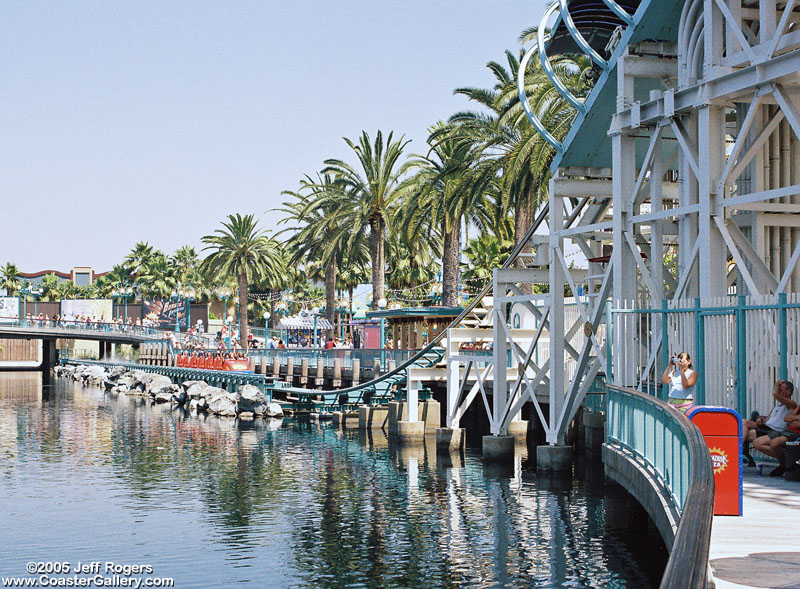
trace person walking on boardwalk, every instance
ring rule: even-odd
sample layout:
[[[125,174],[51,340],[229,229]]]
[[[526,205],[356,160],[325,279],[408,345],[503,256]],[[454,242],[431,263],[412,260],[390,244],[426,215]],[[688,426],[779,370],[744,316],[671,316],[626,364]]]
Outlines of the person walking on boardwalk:
[[[677,410],[683,413],[693,405],[693,401],[695,386],[697,379],[697,373],[694,369],[689,354],[684,351],[677,355],[672,357],[661,378],[661,383],[669,385],[668,402]]]

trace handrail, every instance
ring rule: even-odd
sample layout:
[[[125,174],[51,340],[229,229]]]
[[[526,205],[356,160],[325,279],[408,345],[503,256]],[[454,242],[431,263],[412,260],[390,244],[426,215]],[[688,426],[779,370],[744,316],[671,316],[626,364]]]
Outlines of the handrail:
[[[56,319],[44,319],[34,318],[28,319],[21,318],[14,320],[6,320],[0,321],[0,329],[6,328],[15,329],[32,329],[46,331],[87,331],[101,333],[109,333],[164,338],[164,331],[154,327],[131,325],[123,323],[99,322],[90,322],[74,320]]]
[[[665,402],[655,397],[627,388],[607,384],[608,396],[608,442],[619,444],[635,454],[659,474],[661,481],[674,498],[680,513],[680,519],[668,561],[660,585],[661,589],[704,589],[708,583],[708,562],[714,499],[714,476],[708,448],[699,429]],[[665,467],[667,452],[661,447],[655,433],[657,422],[664,436],[667,430],[682,442],[684,452],[679,453],[677,461],[688,460],[687,485],[683,485],[683,477],[678,477],[677,488],[673,489],[672,472]],[[650,414],[645,419],[624,423],[619,414],[620,404],[624,400]],[[648,431],[649,422],[653,425],[653,432]],[[675,462],[676,456],[672,451],[670,458]]]

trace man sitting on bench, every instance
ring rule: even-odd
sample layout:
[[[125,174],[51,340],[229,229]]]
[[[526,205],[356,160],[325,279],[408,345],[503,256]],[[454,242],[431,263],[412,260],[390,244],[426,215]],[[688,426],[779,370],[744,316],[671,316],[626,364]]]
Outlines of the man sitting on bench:
[[[767,418],[755,414],[753,420],[743,420],[743,454],[747,460],[749,466],[755,466],[755,462],[750,454],[749,445],[758,438],[767,437],[766,447],[770,446],[768,441],[779,436],[780,432],[786,429],[786,423],[784,419],[789,413],[797,408],[797,404],[791,398],[794,388],[792,382],[779,380],[775,384],[772,395],[776,403]]]
[[[800,435],[787,430],[788,417],[796,412],[798,406],[790,397],[794,387],[788,382],[784,382],[772,393],[777,402],[785,406],[785,410],[778,411],[783,415],[781,424],[776,429],[772,429],[765,434],[758,437],[753,441],[754,447],[761,452],[778,459],[778,467],[771,472],[769,476],[776,477],[781,476],[785,472],[784,457],[784,446],[788,441],[797,439]]]

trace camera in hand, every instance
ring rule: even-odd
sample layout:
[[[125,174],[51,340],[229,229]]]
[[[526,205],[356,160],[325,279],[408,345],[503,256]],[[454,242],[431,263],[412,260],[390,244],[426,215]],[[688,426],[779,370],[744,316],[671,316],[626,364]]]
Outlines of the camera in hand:
[[[673,356],[671,360],[672,364],[676,364],[675,365],[679,364],[679,359],[677,356]]]

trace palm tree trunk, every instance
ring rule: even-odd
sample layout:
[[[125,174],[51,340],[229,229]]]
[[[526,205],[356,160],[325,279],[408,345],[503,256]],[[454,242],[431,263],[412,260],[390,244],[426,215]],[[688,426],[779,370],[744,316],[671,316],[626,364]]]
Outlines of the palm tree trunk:
[[[325,276],[326,304],[326,317],[331,324],[333,324],[335,316],[335,301],[336,289],[335,290],[336,281],[337,267],[335,259],[326,267]]]
[[[353,309],[353,301],[354,289],[354,285],[348,285],[348,290],[349,310],[352,321]]]
[[[460,221],[453,223],[452,227],[444,232],[444,239],[442,259],[442,305],[451,307],[457,306],[458,302],[459,249],[461,224]]]
[[[518,200],[515,204],[514,234],[515,246],[519,245],[533,222],[533,215],[534,211],[533,202],[533,188],[524,197]],[[521,290],[524,294],[532,294],[532,286],[528,283],[522,285]],[[519,257],[516,262],[516,267],[524,267],[527,258]],[[529,243],[520,252],[526,254],[532,251]]]
[[[248,285],[246,273],[243,272],[239,274],[238,281],[239,316],[240,342],[243,349],[247,350],[247,336],[248,314],[247,306],[248,296]]]
[[[378,301],[384,296],[384,240],[385,222],[382,217],[376,215],[370,221],[370,253],[372,265],[372,291],[373,299],[372,303],[373,309],[378,309]]]

